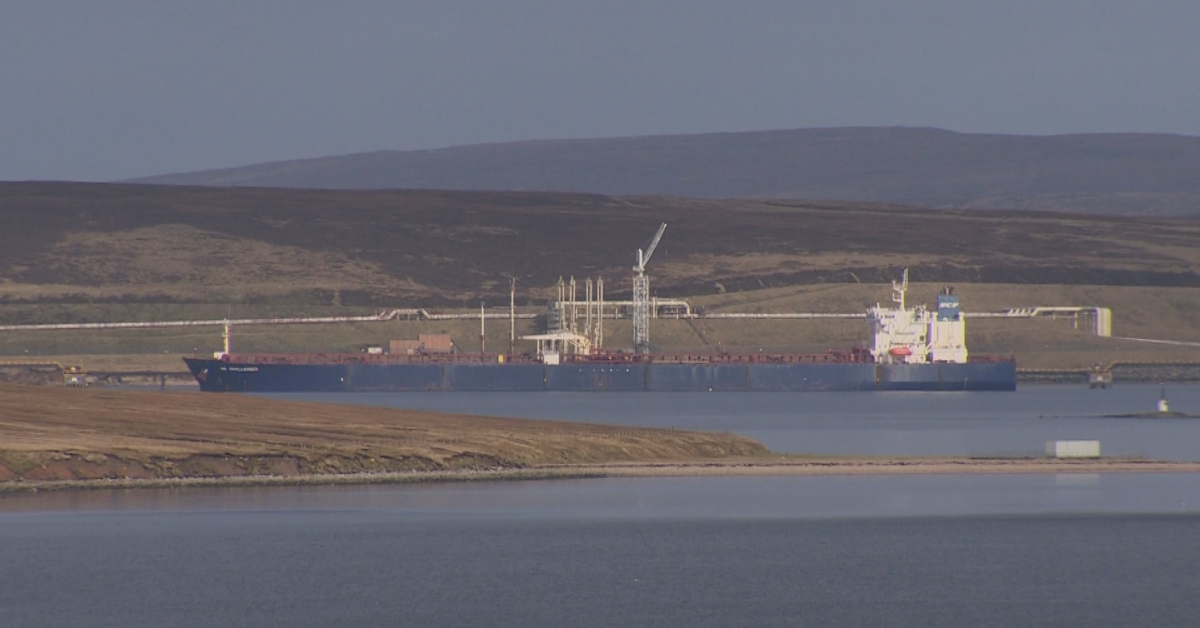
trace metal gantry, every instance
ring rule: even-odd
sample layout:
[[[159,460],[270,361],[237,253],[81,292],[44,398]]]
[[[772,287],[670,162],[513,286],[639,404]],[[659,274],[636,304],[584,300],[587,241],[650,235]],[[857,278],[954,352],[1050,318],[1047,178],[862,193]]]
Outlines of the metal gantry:
[[[650,242],[646,250],[638,249],[637,254],[637,264],[633,269],[635,273],[633,279],[633,343],[636,353],[648,353],[650,349],[649,335],[650,311],[649,280],[644,271],[646,265],[649,261],[666,228],[666,223],[662,223],[659,229]]]

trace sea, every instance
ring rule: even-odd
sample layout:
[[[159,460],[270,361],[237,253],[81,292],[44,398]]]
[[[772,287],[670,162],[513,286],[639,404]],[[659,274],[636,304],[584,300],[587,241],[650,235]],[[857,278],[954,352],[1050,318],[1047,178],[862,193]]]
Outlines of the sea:
[[[1200,625],[1200,473],[1120,474],[627,478],[377,486],[122,490],[14,495],[0,498],[0,626],[1059,626]],[[283,397],[508,416],[737,432],[789,453],[913,455],[1033,455],[1050,439],[1098,439],[1106,454],[1200,461],[1200,419],[1104,418],[1152,410],[1164,391],[1174,410],[1200,413],[1200,386],[1172,385],[1091,390],[1068,386],[1023,387],[1015,393],[954,393],[424,394],[288,395]]]

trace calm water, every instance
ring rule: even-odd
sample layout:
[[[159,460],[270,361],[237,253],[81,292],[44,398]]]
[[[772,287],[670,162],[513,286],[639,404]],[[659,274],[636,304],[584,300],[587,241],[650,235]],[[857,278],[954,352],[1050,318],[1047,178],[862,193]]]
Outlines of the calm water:
[[[1131,455],[1180,460],[1200,460],[1200,419],[1105,419],[1098,416],[1152,411],[1162,391],[1160,386],[1121,386],[1108,390],[1091,390],[1081,386],[1023,386],[1016,392],[748,393],[513,393],[370,393],[277,395],[276,397],[479,414],[736,432],[754,438],[776,451],[802,453],[904,455],[1042,454],[1046,440],[1100,439],[1105,455]],[[1166,394],[1174,411],[1200,414],[1200,385],[1167,385]]]
[[[1200,599],[1200,474],[636,478],[402,486],[100,491],[0,497],[0,626],[833,626],[1196,625]],[[781,451],[844,453],[1033,453],[1051,438],[1100,438],[1106,451],[1196,460],[1200,420],[1150,421],[1086,418],[1097,414],[1143,411],[1158,399],[1158,387],[1123,387],[1106,392],[1064,387],[1028,388],[1012,393],[509,395],[500,394],[324,395],[303,398],[502,415],[733,431],[748,434]],[[1200,411],[1200,387],[1168,388],[1175,409]]]
[[[1200,478],[1190,475],[1108,475],[1104,476],[972,476],[797,478],[660,478],[392,487],[101,492],[0,499],[0,626],[577,626],[1192,625],[1200,609],[1200,506]]]

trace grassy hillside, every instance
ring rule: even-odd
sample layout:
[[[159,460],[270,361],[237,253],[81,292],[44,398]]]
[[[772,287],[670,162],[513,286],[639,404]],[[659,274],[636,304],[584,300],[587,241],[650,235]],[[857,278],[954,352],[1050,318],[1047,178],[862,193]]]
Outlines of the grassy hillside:
[[[571,191],[615,195],[662,195],[709,198],[795,198],[898,203],[924,206],[1073,211],[1104,213],[1177,215],[1200,213],[1200,181],[1193,172],[1200,161],[1200,137],[1144,134],[1110,134],[1039,136],[964,134],[931,128],[886,128],[835,128],[669,136],[517,142],[414,151],[384,151],[145,178],[141,182],[195,185],[346,189],[419,188],[427,189]]]
[[[601,425],[483,417],[263,399],[237,395],[216,396],[193,393],[167,393],[57,389],[0,385],[0,484],[14,480],[66,480],[111,477],[153,478],[468,469],[518,468],[534,465],[640,461],[671,461],[757,456],[768,453],[765,447],[750,439],[730,434],[611,427]]]
[[[0,324],[364,314],[386,306],[471,310],[483,297],[491,308],[507,306],[508,275],[518,277],[518,304],[538,313],[559,277],[605,276],[608,298],[628,298],[633,253],[663,220],[670,226],[650,265],[653,292],[660,296],[687,296],[710,311],[858,311],[889,296],[887,282],[912,267],[914,302],[930,302],[941,283],[956,283],[968,312],[1037,305],[1111,306],[1117,335],[1200,342],[1200,223],[1188,220],[1017,213],[932,211],[882,205],[710,200],[558,194],[410,191],[337,191],[51,183],[0,184],[0,207],[7,229],[0,231]],[[102,332],[3,332],[0,353],[7,359],[53,359],[94,369],[177,370],[179,353],[208,353],[220,347],[219,328]],[[1019,354],[1025,364],[1085,365],[1118,357],[1195,360],[1195,351],[1096,339],[1062,321],[975,321],[970,323],[968,337],[973,352]],[[863,322],[661,321],[654,323],[652,341],[664,350],[828,350],[864,342]],[[234,348],[245,351],[349,351],[423,333],[450,333],[464,350],[478,347],[478,323],[438,321],[334,326],[244,327],[235,330]],[[629,346],[628,321],[607,324],[608,347]],[[495,320],[487,328],[491,348],[507,346],[507,323]],[[517,334],[539,331],[539,321],[521,321]],[[139,353],[139,360],[94,356]]]
[[[664,297],[815,283],[878,283],[896,277],[902,267],[911,266],[916,281],[943,282],[1200,286],[1200,222],[1178,220],[1095,217],[1030,213],[947,212],[887,206],[770,201],[723,201],[565,194],[410,191],[319,191],[57,183],[0,184],[0,211],[7,227],[0,232],[0,303],[193,303],[316,306],[474,305],[481,298],[507,302],[508,276],[517,277],[522,302],[541,299],[560,276],[604,275],[611,299],[627,294],[634,253],[663,221],[671,225],[650,267],[655,292]]]

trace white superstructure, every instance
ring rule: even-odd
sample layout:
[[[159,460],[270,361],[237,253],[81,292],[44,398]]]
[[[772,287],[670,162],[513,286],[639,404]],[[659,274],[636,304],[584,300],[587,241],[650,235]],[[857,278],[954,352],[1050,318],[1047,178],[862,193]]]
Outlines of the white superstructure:
[[[969,359],[965,343],[965,323],[958,298],[949,287],[944,288],[938,299],[936,312],[931,312],[923,305],[910,309],[906,305],[906,294],[908,287],[908,270],[905,269],[901,283],[893,282],[893,301],[898,306],[889,308],[877,304],[868,310],[867,316],[873,345],[871,353],[876,363],[908,363],[915,364],[941,362],[964,363]]]

